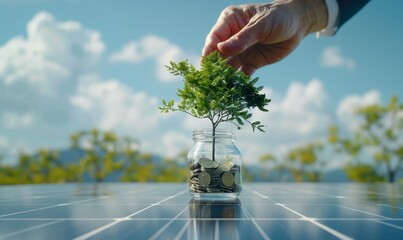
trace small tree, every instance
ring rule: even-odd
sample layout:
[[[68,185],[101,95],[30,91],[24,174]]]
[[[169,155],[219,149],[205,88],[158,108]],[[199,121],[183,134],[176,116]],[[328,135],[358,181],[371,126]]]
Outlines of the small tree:
[[[124,164],[120,161],[116,161],[117,157],[119,153],[119,145],[118,147],[119,140],[118,136],[113,133],[109,131],[101,132],[95,128],[90,131],[81,131],[77,133],[73,133],[70,138],[72,144],[72,149],[80,149],[85,150],[85,154],[80,161],[81,167],[84,171],[87,171],[92,178],[97,182],[101,182],[108,176],[114,172],[122,169]]]
[[[313,182],[318,182],[321,178],[325,167],[327,163],[324,154],[324,144],[321,142],[313,142],[295,148],[290,150],[287,156],[286,161],[286,168],[293,174],[296,181],[301,181],[305,180]]]
[[[373,156],[377,164],[383,164],[386,168],[388,182],[394,182],[397,175],[402,170],[403,156],[403,143],[402,139],[403,133],[403,104],[399,103],[397,96],[392,96],[388,105],[384,106],[376,104],[357,109],[355,113],[365,121],[361,124],[360,132],[364,140],[364,144],[375,149]]]
[[[242,72],[236,70],[223,59],[218,52],[213,52],[209,55],[202,58],[200,71],[186,61],[182,61],[178,63],[171,62],[167,68],[171,74],[178,76],[182,76],[184,80],[184,85],[183,89],[178,89],[177,94],[181,99],[181,102],[176,105],[173,99],[168,102],[164,99],[162,100],[163,106],[159,108],[161,112],[166,113],[173,111],[180,111],[200,119],[207,119],[211,122],[213,142],[212,151],[212,160],[215,161],[215,132],[218,126],[222,122],[229,122],[237,126],[238,130],[246,123],[250,124],[253,130],[257,129],[264,132],[263,126],[260,121],[250,122],[252,115],[251,110],[255,108],[265,112],[268,111],[265,107],[270,101],[263,93],[259,93],[264,87],[254,87],[259,78],[252,79]]]
[[[345,154],[346,157],[348,157],[348,164],[345,165],[343,169],[347,175],[348,179],[357,182],[376,182],[384,180],[376,171],[376,167],[371,164],[364,163],[362,160],[362,156],[365,150],[365,141],[362,135],[356,132],[353,137],[349,138],[342,138],[339,136],[339,132],[336,126],[333,125],[329,127],[329,134],[328,139],[329,143],[333,145],[337,153]]]

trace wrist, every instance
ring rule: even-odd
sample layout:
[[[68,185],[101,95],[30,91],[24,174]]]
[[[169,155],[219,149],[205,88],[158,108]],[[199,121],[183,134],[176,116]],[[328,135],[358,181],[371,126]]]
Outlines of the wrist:
[[[327,7],[324,0],[279,0],[290,6],[290,8],[299,19],[300,26],[300,30],[304,36],[305,36],[311,33],[317,32],[325,28],[326,28],[328,19]]]

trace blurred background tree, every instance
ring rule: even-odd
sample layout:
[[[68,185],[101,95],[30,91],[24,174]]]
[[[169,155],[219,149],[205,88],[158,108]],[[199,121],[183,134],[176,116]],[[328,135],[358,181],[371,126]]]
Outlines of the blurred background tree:
[[[260,171],[260,175],[263,180],[264,181],[268,181],[272,180],[270,173],[270,169],[275,169],[278,164],[277,162],[277,158],[271,153],[267,153],[259,157],[259,166],[261,167]]]
[[[360,133],[355,133],[353,137],[349,138],[340,138],[338,130],[336,126],[331,126],[329,129],[329,142],[335,147],[335,152],[343,158],[344,156],[347,160],[347,162],[343,169],[344,169],[347,175],[348,179],[353,181],[360,182],[374,182],[381,181],[384,179],[376,172],[376,166],[365,162],[361,159],[366,159],[365,154],[363,154],[365,145],[364,144],[364,139]]]
[[[394,182],[397,174],[402,170],[403,154],[403,143],[402,139],[403,133],[403,104],[398,103],[398,97],[392,96],[388,105],[384,106],[376,104],[357,109],[356,114],[364,120],[360,127],[360,131],[364,140],[364,145],[372,148],[372,154],[377,165],[383,165],[386,170],[386,176],[389,182]]]
[[[340,138],[337,126],[331,126],[329,133],[329,142],[334,145],[338,153],[343,153],[349,157],[349,162],[345,168],[347,175],[351,180],[361,182],[367,182],[382,181],[386,179],[390,182],[394,182],[397,174],[402,171],[403,153],[403,104],[398,103],[398,97],[391,97],[388,105],[384,106],[375,104],[356,109],[355,113],[360,121],[358,129],[352,137],[348,138]],[[369,157],[373,157],[373,161],[370,161]],[[362,161],[363,157],[367,161]]]
[[[80,166],[79,171],[83,173],[87,173],[97,182],[102,182],[106,177],[114,172],[122,169],[124,165],[123,161],[117,161],[117,157],[121,149],[119,149],[119,137],[110,131],[102,132],[96,129],[93,129],[89,131],[81,131],[74,133],[70,136],[71,144],[72,149],[85,151],[85,155],[80,160]]]
[[[286,169],[293,174],[294,180],[298,182],[303,181],[317,182],[321,179],[327,160],[323,155],[323,151],[324,147],[322,143],[318,142],[313,142],[290,150],[285,159],[285,165]]]

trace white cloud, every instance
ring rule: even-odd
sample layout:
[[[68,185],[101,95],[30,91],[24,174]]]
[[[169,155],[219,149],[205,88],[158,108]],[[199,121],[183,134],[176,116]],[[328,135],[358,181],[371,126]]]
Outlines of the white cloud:
[[[114,131],[121,135],[128,135],[139,139],[145,151],[155,151],[162,154],[175,155],[183,147],[182,143],[188,143],[193,140],[182,135],[176,135],[171,132],[166,133],[159,128],[161,123],[167,125],[170,120],[170,116],[160,114],[157,108],[158,99],[144,92],[134,90],[130,87],[116,79],[104,79],[99,72],[105,46],[98,32],[86,28],[76,21],[59,21],[49,13],[39,12],[27,24],[27,37],[14,37],[0,47],[0,131],[6,138],[1,138],[2,149],[8,161],[15,158],[19,150],[30,151],[41,147],[58,148],[64,148],[68,146],[68,135],[75,131],[97,127]],[[134,51],[135,55],[131,56],[132,61],[142,61],[148,58],[154,58],[160,66],[166,60],[179,60],[183,54],[182,50],[165,39],[155,36],[146,36],[139,44],[139,49]],[[12,141],[12,148],[4,146]],[[160,70],[161,79],[164,73]]]
[[[291,83],[284,95],[267,88],[264,90],[267,96],[272,99],[268,107],[269,111],[268,113],[255,110],[252,121],[258,120],[267,126],[265,133],[253,132],[248,125],[239,133],[238,141],[248,161],[255,161],[263,154],[269,152],[281,155],[288,151],[290,148],[309,141],[314,141],[325,136],[327,128],[331,121],[328,110],[324,107],[328,97],[324,87],[321,81],[317,79],[313,79],[306,84],[295,82]]]
[[[12,112],[4,112],[1,116],[0,121],[1,125],[6,129],[10,129],[23,128],[30,126],[32,123],[34,118],[32,114],[29,113],[19,114]]]
[[[356,130],[360,124],[359,119],[355,116],[354,111],[358,108],[366,106],[380,103],[380,94],[377,90],[373,90],[367,92],[362,95],[352,95],[348,96],[341,100],[338,106],[337,111],[337,115],[340,122],[347,126],[349,130]]]
[[[157,109],[157,99],[143,92],[135,92],[123,84],[116,80],[89,82],[79,86],[78,91],[71,99],[72,104],[82,109],[81,115],[88,115],[87,118],[92,118],[92,122],[101,129],[118,129],[122,131],[141,132],[146,131],[155,126],[160,118],[160,114]]]
[[[186,53],[178,46],[170,42],[166,39],[158,36],[153,35],[149,35],[144,37],[138,41],[132,41],[123,46],[121,50],[110,55],[109,61],[114,62],[125,62],[132,63],[136,64],[149,59],[154,59],[156,66],[156,74],[159,80],[167,82],[176,80],[179,78],[176,78],[166,71],[165,65],[168,65],[170,61],[176,61],[174,62],[185,60],[187,57],[192,64],[197,65],[198,57],[193,54]]]
[[[36,121],[43,121],[55,124],[69,119],[70,111],[68,97],[75,92],[78,81],[80,75],[98,71],[99,62],[105,47],[98,32],[84,28],[79,23],[71,21],[65,22],[59,22],[50,14],[46,12],[38,12],[27,25],[27,37],[15,37],[11,39],[4,45],[0,47],[0,97],[5,100],[0,101],[0,112],[10,112],[15,116],[21,116],[29,113],[36,117],[31,120],[21,121],[32,124]],[[3,118],[11,119],[17,119],[9,114]]]
[[[100,34],[96,31],[85,28],[80,23],[72,21],[58,21],[52,14],[45,12],[38,12],[27,24],[27,30],[26,37],[18,36],[12,38],[0,47],[0,132],[5,135],[12,146],[3,151],[7,161],[14,159],[19,150],[29,151],[41,147],[60,147],[69,139],[67,135],[81,127],[74,124],[77,119],[73,119],[74,108],[68,99],[76,92],[77,87],[80,83],[80,76],[98,72],[105,46],[100,38]]]
[[[192,143],[192,139],[190,137],[179,132],[173,131],[168,131],[162,136],[163,156],[170,157],[176,157],[181,151],[185,149],[187,150],[191,147]]]
[[[259,113],[255,114],[260,117],[267,116],[268,118],[269,129],[274,129],[288,132],[292,131],[296,134],[304,135],[314,132],[324,124],[328,123],[329,119],[324,107],[327,99],[327,95],[321,81],[316,79],[314,79],[305,85],[298,82],[294,82],[290,84],[286,93],[283,99],[272,99],[270,106],[269,104],[270,114]]]
[[[9,141],[6,137],[0,136],[0,148],[5,148],[9,145]]]
[[[327,67],[345,67],[349,69],[351,69],[355,68],[356,64],[354,60],[353,59],[342,56],[340,47],[326,47],[322,53],[321,60],[321,65]]]

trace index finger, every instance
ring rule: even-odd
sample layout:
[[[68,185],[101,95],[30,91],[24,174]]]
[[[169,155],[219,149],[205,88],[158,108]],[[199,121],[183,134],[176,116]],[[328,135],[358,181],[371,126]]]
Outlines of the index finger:
[[[218,50],[217,45],[219,43],[224,41],[228,39],[234,34],[237,32],[234,28],[234,25],[238,25],[237,24],[233,22],[236,21],[231,13],[232,11],[228,10],[232,7],[223,10],[218,19],[216,23],[211,30],[207,36],[205,41],[205,45],[203,49],[202,54],[203,56],[207,55],[213,51]]]

